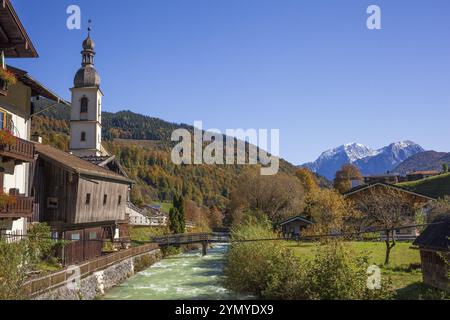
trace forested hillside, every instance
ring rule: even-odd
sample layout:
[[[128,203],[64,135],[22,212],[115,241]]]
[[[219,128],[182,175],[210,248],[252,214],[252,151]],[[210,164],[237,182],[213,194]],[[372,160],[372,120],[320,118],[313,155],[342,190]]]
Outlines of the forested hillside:
[[[189,165],[177,166],[172,163],[170,156],[172,143],[170,139],[173,130],[182,127],[192,132],[193,127],[183,124],[174,124],[158,119],[134,113],[130,111],[114,113],[102,112],[104,147],[112,154],[116,155],[121,162],[129,176],[137,182],[132,193],[133,201],[139,204],[147,203],[154,200],[170,201],[175,194],[183,194],[187,199],[191,199],[200,205],[223,208],[226,204],[230,193],[243,170],[259,170],[255,167],[230,165]],[[33,118],[33,125],[32,132],[43,136],[43,142],[64,150],[68,150],[69,134],[69,112],[67,107],[60,106],[44,112]],[[280,171],[292,176],[297,168],[288,162],[280,160]],[[43,105],[37,105],[36,108],[43,108]],[[328,183],[322,179],[323,184]]]

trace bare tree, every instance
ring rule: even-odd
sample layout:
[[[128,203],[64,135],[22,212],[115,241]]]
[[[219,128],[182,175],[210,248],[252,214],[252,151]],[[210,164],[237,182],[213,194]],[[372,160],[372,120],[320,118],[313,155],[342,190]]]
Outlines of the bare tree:
[[[385,265],[389,264],[391,250],[396,244],[394,233],[395,228],[414,222],[415,213],[417,209],[411,196],[403,192],[390,188],[378,188],[369,190],[358,198],[355,202],[356,206],[362,212],[363,225],[366,227],[373,227],[379,229],[384,229],[386,248]]]
[[[232,192],[230,196],[229,212],[238,216],[245,212],[255,212],[265,214],[274,223],[279,222],[285,218],[299,214],[302,212],[304,200],[304,190],[300,182],[297,178],[280,173],[274,176],[260,176],[257,172],[249,171],[240,178],[235,189]]]

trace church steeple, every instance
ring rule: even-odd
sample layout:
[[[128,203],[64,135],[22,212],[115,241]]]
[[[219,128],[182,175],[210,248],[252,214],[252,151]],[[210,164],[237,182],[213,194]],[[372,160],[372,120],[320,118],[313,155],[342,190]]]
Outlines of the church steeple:
[[[81,68],[77,72],[74,79],[74,87],[100,87],[100,77],[94,67],[94,57],[96,53],[94,50],[95,48],[95,42],[92,40],[91,35],[92,28],[91,24],[92,20],[89,20],[88,34],[82,45],[83,49],[81,52],[82,58]]]
[[[71,122],[70,123],[71,131],[70,150],[76,155],[80,157],[86,157],[99,156],[103,154],[101,132],[102,93],[100,89],[100,78],[94,66],[95,44],[91,37],[91,21],[89,20],[88,34],[82,45],[83,50],[81,51],[82,59],[81,67],[77,72],[74,79],[74,86],[71,90],[72,94]]]
[[[94,52],[95,46],[95,42],[91,39],[90,34],[90,33],[92,29],[91,25],[92,21],[90,19],[89,21],[88,34],[87,38],[83,41],[83,51],[81,52],[82,56],[82,66],[84,67],[88,65],[94,65],[94,61],[95,51]]]

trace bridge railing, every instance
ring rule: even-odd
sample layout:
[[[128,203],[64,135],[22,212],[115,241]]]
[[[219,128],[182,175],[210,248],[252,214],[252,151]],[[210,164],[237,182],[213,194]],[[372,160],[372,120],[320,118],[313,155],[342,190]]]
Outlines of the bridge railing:
[[[152,238],[152,241],[160,245],[174,245],[194,243],[209,242],[229,242],[230,238],[229,234],[225,233],[192,233],[188,234],[180,234],[161,236],[156,237]]]

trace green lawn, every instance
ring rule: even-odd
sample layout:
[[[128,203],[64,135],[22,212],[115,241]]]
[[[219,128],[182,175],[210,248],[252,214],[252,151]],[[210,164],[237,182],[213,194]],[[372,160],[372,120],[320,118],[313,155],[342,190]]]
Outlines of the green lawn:
[[[390,262],[390,266],[383,266],[385,255],[385,243],[381,242],[347,242],[356,254],[365,253],[370,257],[370,262],[381,267],[383,276],[390,279],[396,292],[396,299],[437,299],[442,298],[443,292],[435,289],[431,289],[423,284],[420,266],[420,256],[419,251],[411,248],[411,243],[402,242],[398,243],[391,251]],[[293,250],[296,256],[302,259],[310,259],[314,257],[314,248],[318,245],[314,243],[302,243],[299,245],[295,242],[286,242],[286,246]],[[450,297],[446,296],[447,300]]]
[[[411,264],[420,265],[420,255],[418,250],[410,249],[411,243],[400,242],[391,250],[391,261],[390,268],[395,268],[408,269]],[[348,243],[355,252],[356,253],[366,253],[371,259],[371,263],[381,266],[384,263],[386,247],[384,242],[350,242]],[[314,254],[314,249],[317,245],[313,243],[300,244],[299,247],[296,242],[291,242],[287,245],[294,250],[295,254],[301,258],[311,258]]]
[[[416,181],[410,182],[406,182],[398,184],[399,186],[407,188],[416,192],[436,198],[442,198],[450,194],[450,173],[448,173]]]
[[[168,228],[166,227],[131,227],[130,230],[131,241],[135,243],[140,242],[146,242],[150,241],[152,237],[168,234],[169,232]]]
[[[154,202],[151,204],[156,205],[161,205],[161,211],[168,214],[169,213],[171,208],[173,207],[173,203],[169,202]]]

